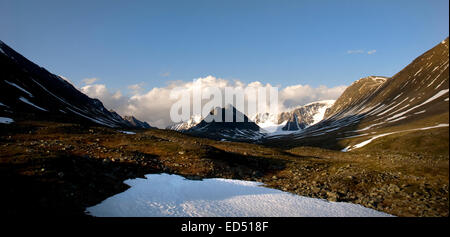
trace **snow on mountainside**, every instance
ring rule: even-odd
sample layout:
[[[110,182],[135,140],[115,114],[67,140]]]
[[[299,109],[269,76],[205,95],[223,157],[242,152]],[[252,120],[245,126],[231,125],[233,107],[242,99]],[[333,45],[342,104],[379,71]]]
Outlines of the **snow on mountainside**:
[[[335,100],[325,100],[310,103],[303,106],[298,106],[288,111],[272,114],[267,112],[253,115],[251,120],[263,129],[260,131],[268,134],[277,133],[283,133],[283,131],[295,131],[300,130],[317,123],[323,119],[326,110],[332,106]],[[175,124],[167,127],[166,129],[181,131],[187,130],[199,124],[202,120],[200,115],[193,115],[188,121]],[[295,116],[296,123],[291,122]]]
[[[1,41],[0,42],[0,63],[1,67],[0,72],[0,110],[0,116],[10,118],[15,121],[22,120],[47,120],[65,122],[70,122],[93,123],[111,127],[126,127],[128,128],[139,127],[143,124],[133,124],[126,120],[116,113],[108,111],[99,100],[90,98],[78,90],[63,78],[50,73],[45,69],[35,64],[16,52]]]
[[[301,133],[294,133],[289,135],[268,137],[264,142],[287,146],[310,145],[339,149],[346,151],[372,145],[380,140],[390,140],[382,146],[398,149],[408,147],[408,149],[423,148],[435,149],[446,144],[448,150],[449,98],[449,42],[448,38],[420,56],[398,73],[390,78],[374,76],[360,79],[347,88],[344,92],[336,101],[333,106],[326,111],[324,120],[307,128]],[[431,140],[435,138],[443,139],[441,143],[436,143]],[[425,133],[435,135],[424,139]],[[407,145],[412,142],[417,144],[414,146]]]
[[[275,114],[264,113],[253,116],[253,120],[257,125],[271,133],[283,131],[298,131],[315,124],[322,120],[324,116],[326,111],[334,104],[335,100],[324,100],[310,103],[302,106],[299,106],[288,111],[282,112]]]
[[[166,129],[178,131],[182,131],[187,130],[195,126],[201,122],[202,120],[201,115],[193,115],[188,121],[184,122],[182,122],[168,126]]]

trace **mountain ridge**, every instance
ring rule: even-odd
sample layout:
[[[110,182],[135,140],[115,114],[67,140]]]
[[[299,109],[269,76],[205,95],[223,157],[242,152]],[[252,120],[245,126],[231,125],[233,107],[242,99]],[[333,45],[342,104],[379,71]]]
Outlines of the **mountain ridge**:
[[[325,119],[299,133],[267,138],[263,143],[268,145],[293,146],[316,146],[347,151],[355,149],[366,149],[380,147],[387,149],[411,150],[408,144],[414,143],[421,144],[411,148],[416,149],[427,149],[431,151],[448,152],[448,135],[449,111],[448,106],[449,76],[448,72],[449,62],[449,40],[447,38],[415,59],[403,69],[390,78],[382,77],[371,77],[363,78],[352,83],[336,101],[334,105],[326,112]],[[436,138],[442,139],[447,142],[437,144],[435,140],[424,137],[426,133],[435,134]]]
[[[100,100],[88,97],[77,89],[64,78],[51,73],[44,68],[37,65],[15,51],[0,40],[0,64],[2,68],[0,71],[1,75],[0,86],[0,102],[3,106],[0,107],[0,115],[16,120],[27,119],[70,121],[86,123],[93,123],[111,127],[136,128],[145,128],[138,125],[136,126],[124,119],[116,113],[108,111]]]

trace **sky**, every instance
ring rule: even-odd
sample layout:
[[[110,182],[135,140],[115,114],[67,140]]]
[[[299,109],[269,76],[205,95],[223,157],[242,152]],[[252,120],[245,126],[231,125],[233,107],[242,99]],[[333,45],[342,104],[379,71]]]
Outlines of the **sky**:
[[[333,88],[348,85],[359,78],[371,75],[392,76],[421,54],[449,36],[449,0],[365,0],[349,1],[345,0],[283,1],[249,1],[223,1],[209,0],[175,1],[171,0],[159,1],[48,1],[0,0],[0,39],[27,58],[55,74],[64,76],[80,88],[90,85],[104,85],[111,95],[132,97],[138,93],[144,94],[156,88],[164,88],[175,81],[187,83],[196,78],[206,78],[210,76],[231,81],[237,80],[244,83],[260,82],[285,88],[296,85]]]

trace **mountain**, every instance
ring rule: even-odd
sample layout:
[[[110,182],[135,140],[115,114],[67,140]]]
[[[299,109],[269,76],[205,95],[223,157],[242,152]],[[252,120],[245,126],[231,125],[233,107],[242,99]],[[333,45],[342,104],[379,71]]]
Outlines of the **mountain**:
[[[231,105],[221,108],[218,107],[211,111],[209,115],[198,124],[185,131],[186,133],[198,136],[205,137],[217,140],[226,140],[241,141],[256,140],[260,139],[263,135],[262,131],[259,126],[252,121],[244,114]],[[219,119],[221,121],[215,121]]]
[[[297,108],[293,110],[289,113],[289,119],[285,126],[281,130],[290,130],[288,131],[300,130],[313,125],[319,122],[323,119],[326,112],[334,103],[334,100],[327,100],[321,101],[313,102]]]
[[[293,113],[292,115],[282,128],[282,130],[287,131],[294,131],[301,130],[305,128],[305,125],[299,122],[299,119],[297,114]]]
[[[288,111],[281,112],[277,114],[264,113],[260,113],[255,115],[252,120],[259,126],[264,129],[270,132],[283,131],[294,131],[301,130],[305,128],[315,124],[322,120],[327,109],[331,107],[335,101],[333,100],[324,100],[310,103],[302,106],[299,106]]]
[[[282,136],[273,136],[266,139],[263,143],[291,147],[305,145],[323,147],[348,151],[358,149],[375,149],[379,148],[408,151],[423,149],[435,152],[448,154],[449,95],[449,40],[448,38],[417,58],[402,70],[390,78],[375,76],[366,77],[354,82],[344,92],[326,112],[324,120],[300,132]]]
[[[65,122],[94,123],[110,127],[137,128],[143,128],[141,123],[133,124],[126,120],[116,113],[108,111],[99,100],[90,98],[78,90],[70,83],[63,78],[53,74],[33,63],[12,49],[0,40],[0,117],[7,118],[14,120],[47,120]]]
[[[144,128],[154,128],[148,124],[148,123],[144,121],[144,122],[137,119],[133,116],[124,116],[123,119],[129,122],[133,127]]]
[[[184,122],[182,122],[168,126],[166,129],[178,131],[184,131],[189,129],[197,125],[198,124],[202,121],[201,115],[193,115],[188,121]]]

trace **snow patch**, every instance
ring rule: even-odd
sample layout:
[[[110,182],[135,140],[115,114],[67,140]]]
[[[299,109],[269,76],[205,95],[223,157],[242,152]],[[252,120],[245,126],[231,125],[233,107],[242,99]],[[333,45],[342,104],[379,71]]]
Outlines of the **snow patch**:
[[[13,86],[27,94],[29,97],[34,97],[31,93],[21,87],[14,83],[10,82],[6,80],[5,81],[5,82],[12,86]]]
[[[427,112],[425,111],[427,110],[422,110],[424,111],[420,111],[413,114],[419,114]]]
[[[404,115],[405,114],[411,111],[428,103],[438,98],[447,93],[448,93],[449,89],[445,89],[447,90],[442,90],[437,93],[424,102],[405,111],[401,113],[395,115],[388,119],[389,120],[391,120]]]
[[[30,105],[40,110],[48,112],[49,111],[45,109],[34,104],[25,98],[23,97],[21,97],[18,99],[25,103]]]
[[[262,187],[262,183],[218,178],[200,180],[188,180],[178,175],[160,174],[148,174],[145,179],[140,178],[126,180],[124,183],[132,187],[126,191],[108,198],[99,204],[86,209],[86,213],[94,216],[113,217],[261,217],[292,216],[365,217],[371,216],[382,217],[392,216],[360,205],[341,202],[329,202],[325,200],[300,196],[274,189]]]
[[[410,129],[401,131],[392,132],[378,135],[371,138],[367,140],[352,146],[347,147],[345,148],[342,150],[340,150],[344,152],[348,151],[358,148],[360,148],[368,144],[374,140],[381,137],[387,136],[393,134],[404,132],[416,131],[421,130],[426,130],[436,128],[444,127],[448,127],[450,125],[448,124],[438,124],[438,125],[421,128],[414,129]],[[345,149],[345,151],[343,150]]]
[[[4,117],[0,117],[0,123],[5,124],[9,124],[14,122],[14,120],[10,118]]]

